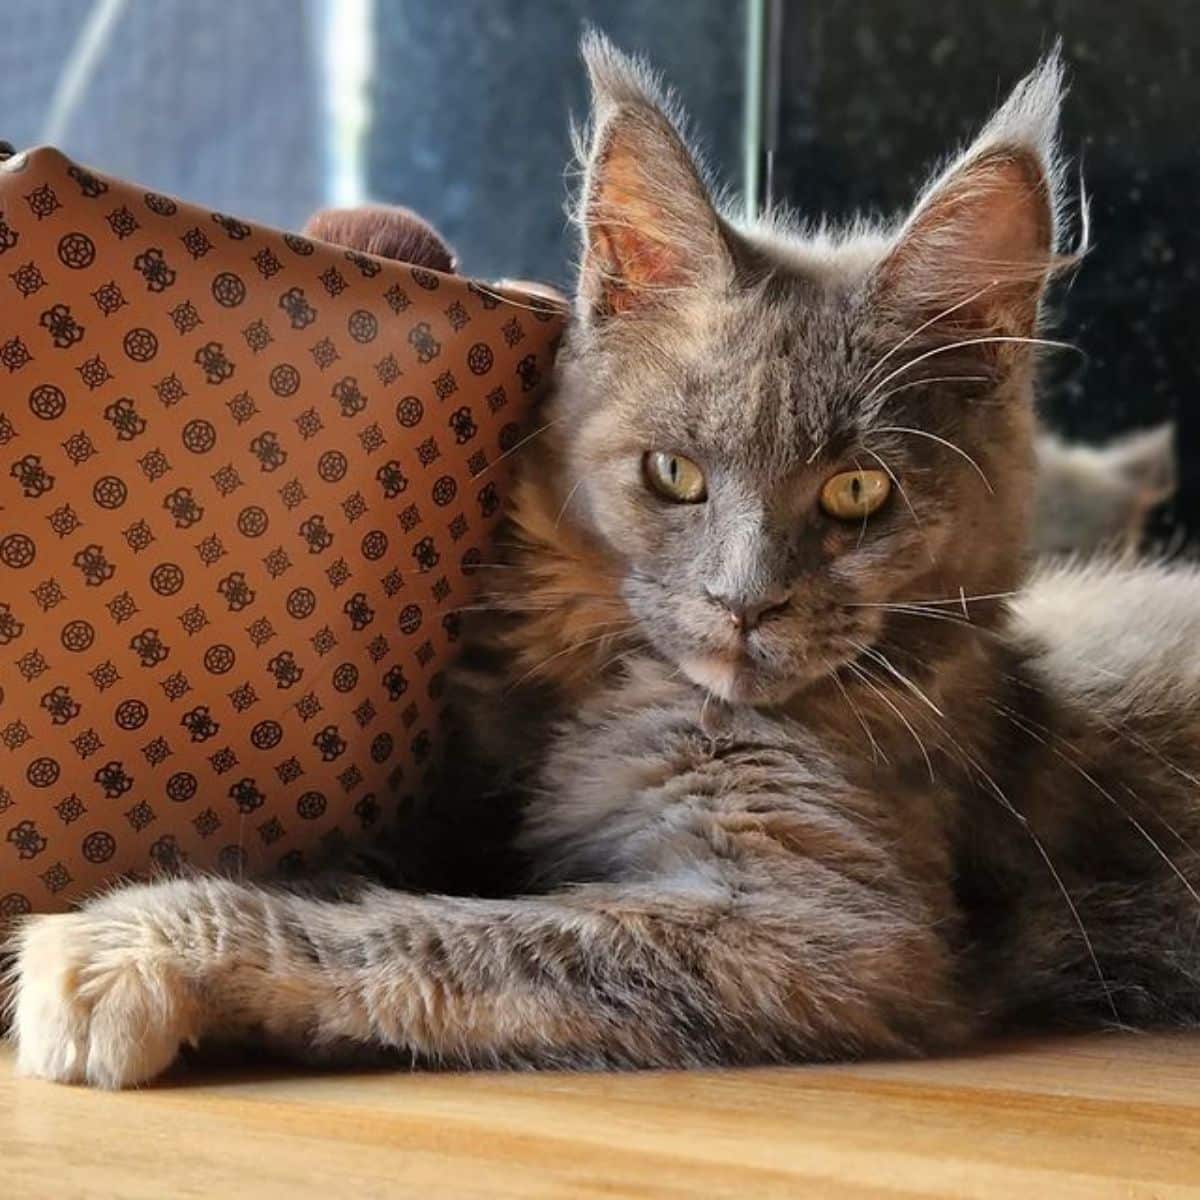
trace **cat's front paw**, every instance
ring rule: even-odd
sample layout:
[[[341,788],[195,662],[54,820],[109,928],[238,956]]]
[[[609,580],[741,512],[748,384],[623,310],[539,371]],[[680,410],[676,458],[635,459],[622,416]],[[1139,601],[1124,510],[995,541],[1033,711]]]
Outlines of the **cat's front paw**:
[[[12,1034],[16,1043],[19,1072],[56,1081],[119,1089],[145,1082],[163,1072],[175,1058],[182,1042],[196,1039],[199,1013],[184,981],[171,963],[169,952],[141,928],[86,910],[76,913],[30,918],[16,938]]]

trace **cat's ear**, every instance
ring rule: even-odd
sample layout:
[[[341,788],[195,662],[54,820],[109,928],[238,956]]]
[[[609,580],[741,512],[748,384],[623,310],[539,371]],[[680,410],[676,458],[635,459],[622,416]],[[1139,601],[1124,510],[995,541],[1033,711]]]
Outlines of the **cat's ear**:
[[[576,140],[584,172],[580,214],[584,243],[579,285],[580,310],[585,317],[602,318],[660,303],[685,287],[717,285],[727,275],[731,262],[720,220],[697,165],[671,113],[672,105],[646,67],[616,50],[606,38],[594,32],[586,35],[581,48],[591,82],[592,108],[588,130]]]
[[[410,209],[392,205],[365,205],[355,208],[321,210],[311,216],[301,231],[306,235],[355,250],[447,273],[455,273],[457,263],[455,253],[434,227]]]
[[[879,277],[884,297],[909,318],[943,322],[948,330],[974,332],[981,336],[1028,337],[1035,333],[1041,301],[1048,278],[1070,260],[1058,255],[1062,195],[1061,164],[1057,149],[1059,112],[1063,93],[1063,67],[1057,47],[1018,85],[976,140],[927,187],[881,266]]]
[[[1177,458],[1175,444],[1175,425],[1172,420],[1149,429],[1126,435],[1112,443],[1102,451],[1105,463],[1121,480],[1133,487],[1148,507],[1170,499],[1178,486]]]

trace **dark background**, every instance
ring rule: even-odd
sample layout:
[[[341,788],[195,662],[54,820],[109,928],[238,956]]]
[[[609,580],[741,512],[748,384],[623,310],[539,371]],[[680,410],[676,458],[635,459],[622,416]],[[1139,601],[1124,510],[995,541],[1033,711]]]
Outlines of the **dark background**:
[[[854,207],[891,213],[909,202],[929,166],[966,138],[1057,35],[1062,35],[1071,86],[1064,113],[1064,148],[1083,173],[1091,200],[1093,249],[1071,283],[1057,295],[1058,333],[1082,348],[1084,356],[1057,353],[1047,364],[1043,393],[1047,421],[1074,436],[1093,440],[1172,417],[1178,422],[1182,481],[1174,512],[1160,514],[1159,534],[1177,520],[1191,539],[1200,531],[1200,416],[1196,402],[1200,340],[1200,162],[1199,5],[1107,0],[1022,0],[1006,3],[972,3],[830,0],[820,4],[785,3],[781,60],[783,77],[777,193],[805,213],[842,212]]]

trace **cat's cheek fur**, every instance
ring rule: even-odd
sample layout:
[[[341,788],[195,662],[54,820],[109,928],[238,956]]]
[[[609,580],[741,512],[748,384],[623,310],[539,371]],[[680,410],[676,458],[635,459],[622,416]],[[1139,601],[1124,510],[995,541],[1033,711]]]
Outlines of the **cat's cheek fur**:
[[[562,484],[567,489],[577,489],[568,511],[573,518],[584,522],[617,557],[651,568],[673,521],[678,524],[682,513],[669,511],[662,500],[652,495],[645,480],[643,461],[646,452],[658,448],[652,444],[652,436],[639,436],[614,408],[605,408],[590,415],[578,431],[572,431],[571,444],[565,450],[570,460]]]

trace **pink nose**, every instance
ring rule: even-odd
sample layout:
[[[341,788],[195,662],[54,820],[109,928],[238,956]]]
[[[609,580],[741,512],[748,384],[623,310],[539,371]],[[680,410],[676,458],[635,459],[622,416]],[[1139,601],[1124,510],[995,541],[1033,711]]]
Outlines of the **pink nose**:
[[[747,633],[758,627],[764,618],[785,608],[788,602],[787,597],[780,593],[754,597],[732,597],[720,595],[707,591],[709,598],[724,609],[733,627],[743,633]]]

